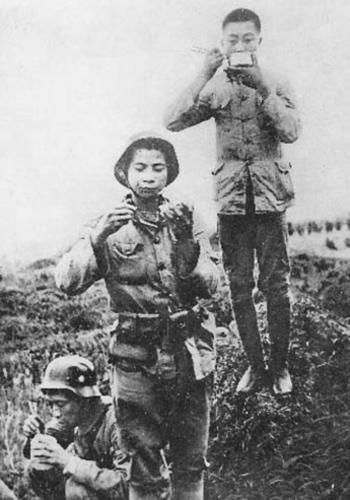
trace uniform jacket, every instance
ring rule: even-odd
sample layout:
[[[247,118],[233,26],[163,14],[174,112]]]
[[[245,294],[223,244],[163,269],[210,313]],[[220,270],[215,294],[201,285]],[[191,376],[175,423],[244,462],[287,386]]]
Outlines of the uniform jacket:
[[[256,213],[275,212],[283,212],[292,202],[294,194],[290,173],[291,164],[282,157],[281,142],[292,143],[297,139],[300,129],[300,123],[294,96],[287,82],[270,75],[269,79],[273,89],[270,95],[264,100],[256,90],[246,86],[238,80],[232,81],[225,72],[218,72],[208,83],[201,92],[198,99],[194,100],[191,87],[183,93],[167,112],[165,122],[167,128],[172,131],[179,131],[214,117],[216,124],[217,164],[212,172],[214,179],[219,212],[230,214],[245,214],[247,185],[250,176],[254,197]]]
[[[54,493],[60,498],[59,493],[64,491],[64,483],[69,478],[82,484],[96,493],[100,500],[125,499],[126,483],[129,472],[129,464],[125,454],[119,450],[117,435],[117,429],[113,407],[110,398],[102,398],[109,401],[103,401],[89,427],[83,434],[78,426],[75,430],[74,441],[66,448],[71,454],[71,458],[63,471],[57,468],[49,471],[37,471],[30,468],[29,473],[33,489],[41,496],[46,499],[55,498]]]
[[[159,222],[150,223],[138,216],[133,220],[108,237],[102,249],[94,250],[91,243],[89,230],[62,259],[56,270],[57,285],[65,292],[72,295],[82,292],[98,279],[104,278],[110,298],[111,307],[116,313],[157,314],[172,314],[194,306],[196,297],[207,297],[214,293],[218,282],[217,268],[210,258],[209,243],[199,226],[195,211],[186,204],[177,204],[180,211],[189,210],[193,216],[192,238],[199,243],[199,254],[195,266],[187,276],[180,276],[177,269],[177,257],[176,250],[178,242],[176,224],[169,214],[169,210],[176,204],[165,198],[161,198],[159,208]],[[214,353],[212,330],[209,341],[202,343],[198,338],[192,339],[192,343],[187,342],[198,373],[203,375],[212,370]],[[139,345],[119,345],[119,356],[141,360],[147,358],[147,347],[140,341]]]

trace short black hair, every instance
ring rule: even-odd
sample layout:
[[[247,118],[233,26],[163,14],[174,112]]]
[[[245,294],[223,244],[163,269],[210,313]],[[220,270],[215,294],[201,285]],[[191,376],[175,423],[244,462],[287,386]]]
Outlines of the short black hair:
[[[243,22],[247,22],[252,21],[255,26],[259,34],[261,30],[261,22],[259,17],[256,13],[249,9],[242,8],[238,8],[230,12],[224,19],[222,23],[222,29],[224,29],[227,24],[232,23]]]
[[[152,137],[142,138],[134,142],[127,154],[126,158],[125,163],[129,166],[133,160],[136,152],[141,149],[151,150],[155,150],[163,153],[166,162],[169,163],[169,153],[168,149],[164,145],[164,141],[158,138]]]
[[[177,156],[173,145],[168,140],[156,135],[144,135],[138,139],[136,138],[126,149],[114,167],[114,172],[115,176],[120,183],[126,187],[130,187],[127,180],[129,167],[133,160],[136,151],[140,149],[152,150],[156,150],[162,153],[164,156],[167,167],[167,185],[174,181],[178,175],[179,171],[179,165]]]

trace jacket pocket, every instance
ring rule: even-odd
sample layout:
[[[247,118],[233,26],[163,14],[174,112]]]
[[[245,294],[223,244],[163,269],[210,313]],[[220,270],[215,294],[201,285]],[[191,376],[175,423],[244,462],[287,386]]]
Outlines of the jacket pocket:
[[[290,162],[283,160],[277,160],[274,162],[276,169],[276,175],[277,197],[280,200],[290,200],[294,198],[294,189],[292,181],[290,172],[292,167]]]
[[[114,270],[120,281],[131,284],[143,282],[146,278],[147,269],[146,268],[146,261],[143,249],[143,244],[138,241],[130,241],[114,241],[111,250],[114,263],[115,263]]]

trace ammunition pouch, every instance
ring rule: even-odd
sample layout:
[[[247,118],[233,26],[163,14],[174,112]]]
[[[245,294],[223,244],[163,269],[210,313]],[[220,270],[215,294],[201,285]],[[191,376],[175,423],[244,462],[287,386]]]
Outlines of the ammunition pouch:
[[[138,346],[152,350],[156,348],[164,349],[171,352],[176,352],[187,338],[193,334],[200,324],[194,312],[183,310],[170,315],[152,314],[120,313],[110,332],[111,338],[109,348],[109,354],[112,359],[114,355],[118,355],[119,347],[123,345],[127,345],[131,347]]]

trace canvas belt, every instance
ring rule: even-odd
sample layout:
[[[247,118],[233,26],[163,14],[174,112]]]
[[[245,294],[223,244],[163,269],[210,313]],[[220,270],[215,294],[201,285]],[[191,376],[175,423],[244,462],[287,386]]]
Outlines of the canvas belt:
[[[199,320],[196,315],[192,310],[183,310],[172,314],[148,314],[126,313],[119,313],[111,331],[111,339],[109,351],[111,361],[115,357],[119,357],[119,351],[118,346],[122,345],[139,346],[147,348],[160,348],[170,352],[174,352],[182,346],[184,341],[191,335],[193,335],[200,324]]]

